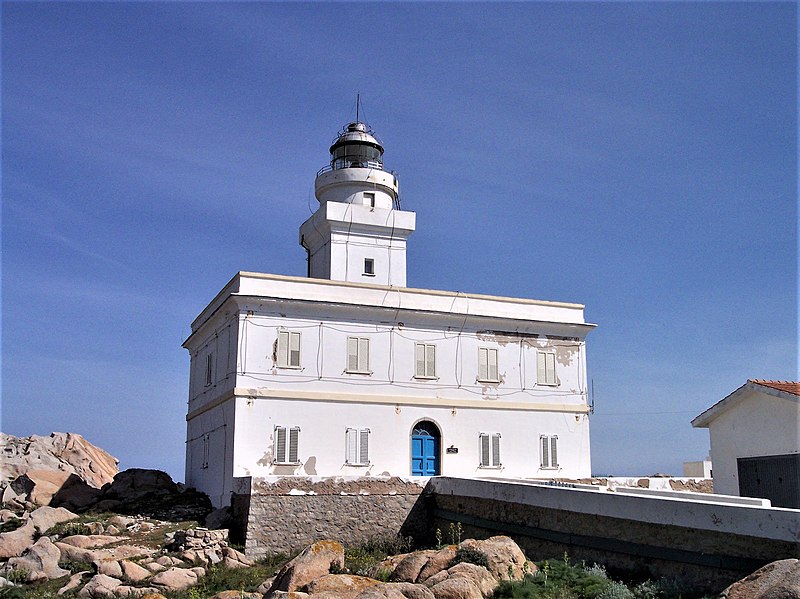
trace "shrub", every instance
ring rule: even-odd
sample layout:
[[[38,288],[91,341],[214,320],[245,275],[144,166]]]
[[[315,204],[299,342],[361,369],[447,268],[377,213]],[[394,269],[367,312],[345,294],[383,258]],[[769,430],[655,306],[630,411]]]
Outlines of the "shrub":
[[[487,568],[487,570],[489,565],[487,555],[476,549],[469,547],[459,547],[453,560],[451,561],[450,566],[452,566],[463,562],[470,563]]]
[[[91,529],[85,524],[78,522],[62,522],[57,524],[56,524],[47,530],[45,534],[49,536],[53,536],[56,535],[62,538],[75,535],[91,535]]]
[[[10,532],[19,528],[25,523],[22,519],[15,517],[11,517],[6,521],[0,524],[0,533]]]

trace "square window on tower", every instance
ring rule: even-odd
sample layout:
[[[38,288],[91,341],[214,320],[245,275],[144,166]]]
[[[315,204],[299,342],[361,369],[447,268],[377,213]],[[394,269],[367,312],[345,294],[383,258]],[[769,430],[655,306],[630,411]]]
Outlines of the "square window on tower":
[[[365,205],[371,208],[375,208],[375,192],[364,192],[363,196],[364,198],[364,205]]]
[[[364,258],[364,270],[363,274],[367,276],[375,276],[374,263],[374,259],[370,258]]]

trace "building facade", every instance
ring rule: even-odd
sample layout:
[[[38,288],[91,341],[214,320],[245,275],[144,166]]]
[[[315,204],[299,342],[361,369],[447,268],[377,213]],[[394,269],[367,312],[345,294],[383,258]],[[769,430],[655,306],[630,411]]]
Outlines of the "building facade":
[[[776,507],[800,508],[800,382],[748,380],[745,384],[692,420],[693,427],[709,429],[714,492],[720,494],[767,498]]]
[[[383,146],[362,122],[347,125],[330,148],[331,162],[317,174],[315,189],[321,207],[300,227],[300,242],[308,254],[308,278],[244,272],[237,273],[192,324],[192,333],[184,344],[191,356],[186,452],[186,483],[208,493],[216,505],[227,505],[235,477],[316,476],[328,477],[427,476],[574,478],[591,476],[585,338],[594,325],[585,322],[583,305],[410,288],[406,286],[406,241],[415,228],[415,214],[399,209],[397,176],[383,169]]]

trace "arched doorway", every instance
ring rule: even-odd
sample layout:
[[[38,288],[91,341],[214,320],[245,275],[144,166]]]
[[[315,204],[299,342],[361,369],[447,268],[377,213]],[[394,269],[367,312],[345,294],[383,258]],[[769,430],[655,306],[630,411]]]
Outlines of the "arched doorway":
[[[411,435],[411,476],[434,476],[440,474],[440,460],[441,435],[437,426],[431,421],[423,420],[414,425]]]

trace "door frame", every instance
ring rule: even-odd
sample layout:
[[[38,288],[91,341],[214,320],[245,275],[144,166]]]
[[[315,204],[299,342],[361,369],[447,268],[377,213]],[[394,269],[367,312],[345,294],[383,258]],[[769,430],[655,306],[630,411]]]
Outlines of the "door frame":
[[[413,474],[413,443],[414,431],[419,424],[425,422],[433,426],[433,427],[438,434],[437,438],[439,442],[435,444],[435,449],[436,475],[441,475],[443,466],[442,459],[442,448],[444,444],[443,438],[442,427],[433,418],[427,417],[423,417],[416,420],[411,426],[408,438],[409,442],[409,452],[408,457],[409,471],[411,476],[421,476]]]

